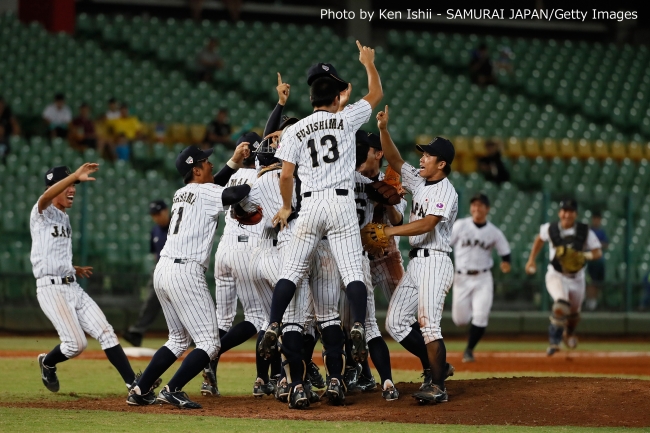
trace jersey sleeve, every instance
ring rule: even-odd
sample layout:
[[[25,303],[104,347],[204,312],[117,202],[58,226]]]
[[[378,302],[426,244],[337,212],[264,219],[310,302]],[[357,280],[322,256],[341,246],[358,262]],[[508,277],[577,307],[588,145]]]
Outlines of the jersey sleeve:
[[[402,178],[402,186],[406,189],[412,193],[414,193],[415,189],[426,180],[419,175],[419,169],[418,169],[406,162],[403,163],[401,172]]]
[[[219,213],[224,211],[225,209],[222,203],[222,195],[224,187],[214,184],[202,184],[200,198],[202,201],[204,212],[210,217],[215,219],[218,218]]]
[[[591,251],[597,249],[602,248],[602,245],[600,241],[594,231],[590,229],[583,250],[586,251]]]
[[[502,257],[506,255],[511,254],[511,250],[508,242],[503,232],[494,225],[494,229],[496,233],[496,237],[495,248],[497,251],[498,255]]]
[[[348,105],[344,108],[342,112],[348,120],[348,124],[354,133],[364,124],[368,121],[372,113],[372,108],[369,102],[363,99],[353,104]]]
[[[545,242],[549,242],[550,241],[550,237],[549,232],[550,223],[545,223],[540,226],[539,236],[541,240]]]
[[[444,220],[448,220],[454,208],[454,205],[457,200],[457,195],[451,183],[447,181],[443,183],[442,182],[438,190],[432,189],[432,193],[427,196],[429,203],[426,214],[429,215],[439,216]]]
[[[289,162],[295,164],[297,164],[299,160],[298,147],[296,140],[293,134],[293,127],[290,127],[283,135],[276,152],[275,157],[281,160]]]

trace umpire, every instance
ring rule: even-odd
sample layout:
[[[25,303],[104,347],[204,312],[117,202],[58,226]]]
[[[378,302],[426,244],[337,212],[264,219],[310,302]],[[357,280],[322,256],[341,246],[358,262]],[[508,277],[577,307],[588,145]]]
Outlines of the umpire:
[[[149,295],[141,308],[137,322],[128,329],[123,335],[124,339],[135,347],[140,347],[144,334],[153,322],[161,309],[161,306],[153,288],[153,277],[151,277],[148,282]],[[150,253],[155,254],[156,262],[160,259],[160,254],[166,242],[168,229],[170,222],[169,212],[166,203],[162,200],[155,200],[150,203],[149,208],[149,212],[155,224],[151,231],[150,246]]]

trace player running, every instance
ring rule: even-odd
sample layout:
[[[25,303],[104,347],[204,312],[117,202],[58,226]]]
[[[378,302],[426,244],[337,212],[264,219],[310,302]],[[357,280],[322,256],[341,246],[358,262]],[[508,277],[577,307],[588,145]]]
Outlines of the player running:
[[[500,269],[504,273],[509,273],[511,269],[510,262],[510,247],[502,231],[486,219],[490,209],[488,196],[479,193],[473,196],[470,201],[470,217],[458,220],[454,223],[450,245],[454,248],[455,271],[452,295],[452,319],[457,326],[465,326],[471,321],[468,342],[462,358],[462,362],[475,362],[473,350],[483,335],[488,324],[488,319],[492,304],[494,288],[491,270],[493,266],[492,249],[496,249],[501,259]]]

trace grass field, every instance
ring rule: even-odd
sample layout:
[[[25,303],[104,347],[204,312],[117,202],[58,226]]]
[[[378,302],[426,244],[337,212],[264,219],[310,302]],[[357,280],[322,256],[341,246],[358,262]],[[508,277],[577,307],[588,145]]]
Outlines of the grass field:
[[[38,409],[38,402],[61,403],[76,401],[80,399],[99,399],[126,395],[126,391],[117,372],[106,360],[78,359],[60,364],[58,370],[62,390],[54,395],[46,390],[41,383],[36,358],[8,358],[7,351],[47,351],[59,342],[53,337],[24,336],[19,337],[0,337],[0,351],[5,354],[0,359],[0,431],[20,432],[25,431],[87,431],[106,432],[135,431],[178,432],[185,431],[282,432],[297,431],[304,432],[328,430],[352,433],[369,431],[378,432],[406,429],[410,432],[429,431],[433,428],[440,432],[482,431],[499,432],[541,432],[624,431],[617,428],[546,427],[437,425],[408,424],[356,422],[238,419],[207,416],[185,416],[176,411],[165,414],[153,414],[129,413],[125,403],[123,412]],[[250,395],[255,373],[253,363],[221,362],[219,366],[219,388],[223,396]],[[643,352],[650,348],[648,343],[640,342],[584,342],[580,350],[590,351]],[[545,350],[544,342],[513,342],[485,341],[480,344],[481,351],[520,352]],[[555,374],[534,372],[484,373],[459,371],[452,380],[523,376],[549,376]],[[421,380],[419,371],[395,370],[394,375],[395,382],[417,382]],[[190,396],[197,395],[202,380],[198,376],[184,388]],[[450,341],[447,345],[449,351],[462,351],[464,341]],[[164,343],[164,339],[150,339],[145,341],[145,346],[157,348]],[[145,369],[147,361],[135,360],[131,362],[135,371]],[[650,379],[650,366],[647,375],[594,375]],[[176,363],[163,377],[164,382],[169,380],[180,363]],[[250,352],[255,349],[252,341],[237,349]],[[96,341],[90,339],[88,350],[101,350]],[[388,345],[394,353],[403,349],[392,342]],[[21,408],[9,406],[32,403],[37,407]],[[650,431],[642,429],[631,429],[638,431]]]

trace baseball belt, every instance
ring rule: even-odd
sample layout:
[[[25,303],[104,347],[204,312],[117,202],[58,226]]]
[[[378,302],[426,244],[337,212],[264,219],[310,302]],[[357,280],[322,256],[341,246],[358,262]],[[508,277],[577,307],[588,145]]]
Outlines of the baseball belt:
[[[37,287],[48,285],[59,285],[63,284],[65,285],[70,284],[76,281],[75,275],[70,275],[68,276],[59,277],[53,276],[48,276],[37,279]]]
[[[477,270],[468,270],[464,271],[458,270],[456,272],[457,274],[466,275],[476,275],[487,272],[491,269],[487,268],[489,269]]]

